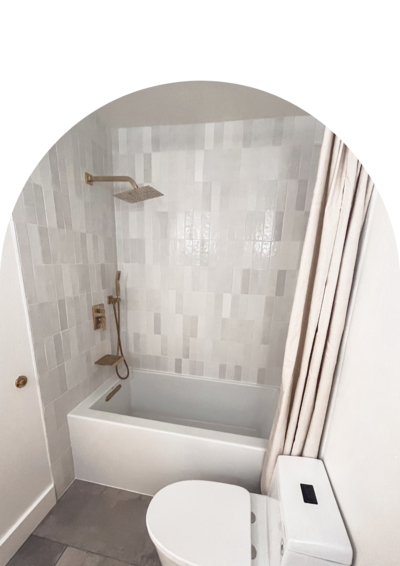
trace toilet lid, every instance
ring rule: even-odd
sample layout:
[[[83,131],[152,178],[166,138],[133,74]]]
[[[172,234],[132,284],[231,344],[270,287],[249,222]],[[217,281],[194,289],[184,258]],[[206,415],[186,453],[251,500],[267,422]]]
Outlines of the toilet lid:
[[[165,487],[154,496],[148,508],[146,522],[150,537],[157,548],[170,559],[181,566],[251,566],[250,503],[250,493],[243,488],[222,483],[205,481],[182,481]]]

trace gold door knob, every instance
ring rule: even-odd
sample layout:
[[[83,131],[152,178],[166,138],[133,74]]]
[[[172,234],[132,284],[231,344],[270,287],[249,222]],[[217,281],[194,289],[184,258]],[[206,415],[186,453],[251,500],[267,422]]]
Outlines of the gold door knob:
[[[15,384],[17,388],[22,388],[26,385],[28,380],[26,376],[20,376],[15,380]]]

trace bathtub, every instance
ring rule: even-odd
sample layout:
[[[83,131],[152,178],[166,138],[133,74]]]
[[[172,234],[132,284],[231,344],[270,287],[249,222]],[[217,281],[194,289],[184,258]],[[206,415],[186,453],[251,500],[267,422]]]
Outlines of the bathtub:
[[[125,381],[112,377],[79,405],[68,415],[68,419],[76,478],[152,496],[162,488],[174,482],[190,479],[198,479],[224,482],[241,486],[253,493],[259,493],[261,468],[271,429],[279,392],[277,388],[237,382],[185,376],[140,370],[134,370],[131,377]],[[118,386],[122,386],[107,402],[106,399]]]

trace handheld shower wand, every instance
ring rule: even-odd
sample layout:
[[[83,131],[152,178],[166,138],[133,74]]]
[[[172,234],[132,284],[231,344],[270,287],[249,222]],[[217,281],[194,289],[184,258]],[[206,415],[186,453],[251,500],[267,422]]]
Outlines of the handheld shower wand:
[[[117,298],[121,297],[120,296],[120,281],[121,271],[117,271],[116,276],[115,282],[116,294]]]
[[[120,330],[120,304],[121,300],[120,295],[120,283],[121,271],[117,271],[116,276],[115,283],[116,297],[108,296],[108,304],[112,304],[113,308],[116,325],[117,333],[117,356],[124,356],[121,343]],[[127,376],[121,376],[118,370],[118,364],[115,368],[117,374],[120,379],[127,379],[130,374],[130,370],[125,358],[124,359],[124,363],[126,367],[127,371]]]

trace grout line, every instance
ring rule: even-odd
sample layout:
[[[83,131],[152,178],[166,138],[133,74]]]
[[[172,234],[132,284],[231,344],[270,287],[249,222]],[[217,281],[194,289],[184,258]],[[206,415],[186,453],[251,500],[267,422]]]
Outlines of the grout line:
[[[68,547],[67,545],[66,545],[59,558],[55,564],[54,566],[56,566],[59,562],[64,554]],[[44,537],[38,537],[41,538],[46,538]],[[44,539],[47,540],[51,540],[49,539]],[[36,535],[35,535],[33,536],[38,536]]]
[[[71,544],[59,541],[51,538],[35,534],[32,534],[32,536],[61,544],[63,544],[67,547],[63,551],[59,559],[56,564],[57,564],[68,547],[70,547],[80,551],[85,552],[99,556],[105,558],[109,560],[113,560],[119,562],[123,565],[127,564],[130,566],[143,566],[138,563],[134,562],[128,562],[122,561],[116,558],[102,554],[97,553],[90,550],[78,547]]]

